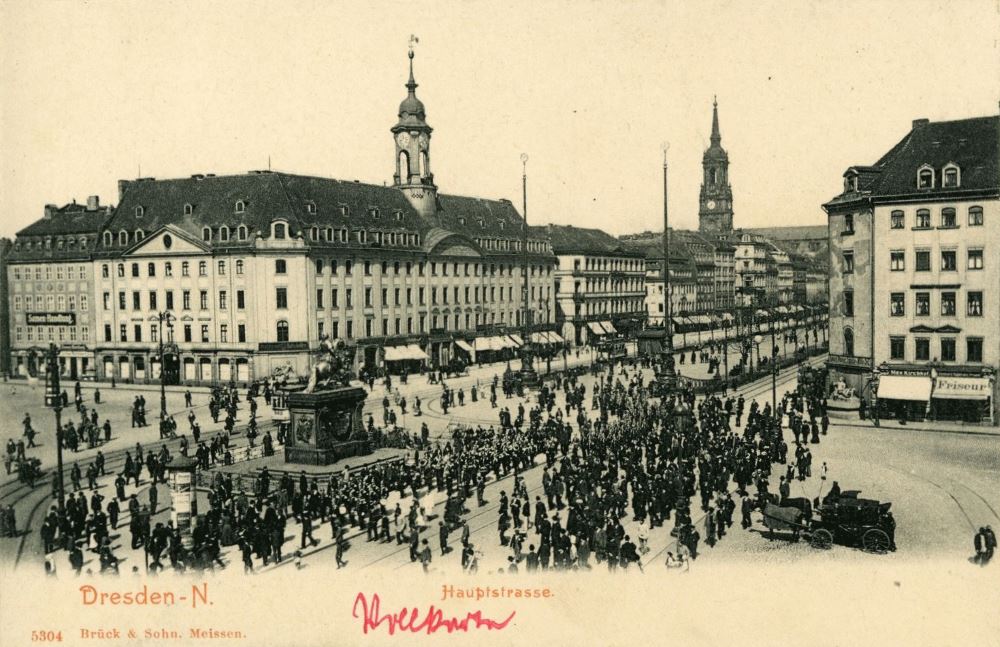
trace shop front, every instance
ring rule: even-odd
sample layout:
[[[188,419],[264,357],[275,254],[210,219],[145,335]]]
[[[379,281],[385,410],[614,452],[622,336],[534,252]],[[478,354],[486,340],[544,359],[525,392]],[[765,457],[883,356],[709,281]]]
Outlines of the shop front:
[[[994,416],[993,391],[993,378],[984,376],[963,376],[937,375],[931,395],[931,416],[937,420],[952,420],[977,423],[992,421]]]
[[[926,419],[932,388],[931,377],[923,375],[891,375],[880,375],[875,390],[880,418],[896,419],[902,421],[914,421]]]
[[[944,366],[897,366],[881,365],[878,370],[876,394],[881,417],[905,420],[927,420],[995,424],[996,417],[995,404],[996,377],[991,369],[978,367]]]

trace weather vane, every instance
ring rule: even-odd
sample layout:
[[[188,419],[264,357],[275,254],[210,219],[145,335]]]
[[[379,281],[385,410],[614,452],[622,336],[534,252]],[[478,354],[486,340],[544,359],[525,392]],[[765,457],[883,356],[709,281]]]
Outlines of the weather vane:
[[[409,40],[409,57],[413,59],[414,53],[414,45],[419,43],[419,38],[413,34],[411,34]]]

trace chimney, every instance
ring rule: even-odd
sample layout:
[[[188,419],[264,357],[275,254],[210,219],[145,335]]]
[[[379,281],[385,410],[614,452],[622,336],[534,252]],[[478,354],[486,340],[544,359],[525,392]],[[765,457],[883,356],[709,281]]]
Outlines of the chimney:
[[[130,184],[129,180],[120,179],[118,182],[118,189],[119,203],[122,201],[124,193]]]
[[[912,129],[915,130],[928,124],[929,124],[929,119],[925,118],[917,119],[912,121]]]
[[[88,196],[87,203],[87,211],[97,211],[100,205],[99,200],[99,196],[95,195],[90,195],[92,196]]]
[[[51,204],[46,204],[44,207],[44,218],[51,219],[54,214],[58,209],[57,205]]]

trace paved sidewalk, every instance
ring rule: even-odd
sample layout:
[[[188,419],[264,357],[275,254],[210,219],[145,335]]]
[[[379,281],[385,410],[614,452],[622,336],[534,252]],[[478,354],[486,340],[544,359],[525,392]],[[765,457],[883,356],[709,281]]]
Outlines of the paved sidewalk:
[[[900,431],[936,432],[943,433],[984,435],[1000,437],[1000,427],[982,424],[945,421],[929,421],[915,422],[909,421],[904,425],[893,419],[884,419],[880,421],[880,426],[875,426],[871,420],[850,419],[846,420],[830,417],[831,426],[852,427],[862,429],[869,429],[877,433],[880,429],[888,429]]]

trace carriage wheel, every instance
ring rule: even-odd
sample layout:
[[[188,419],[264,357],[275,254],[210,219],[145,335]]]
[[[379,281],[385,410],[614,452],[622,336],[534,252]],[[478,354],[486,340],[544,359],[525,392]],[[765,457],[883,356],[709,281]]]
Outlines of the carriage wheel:
[[[824,550],[830,549],[833,544],[833,534],[828,530],[822,528],[812,532],[810,539],[810,545],[814,548]]]
[[[888,535],[884,531],[877,529],[869,529],[864,534],[862,538],[863,548],[869,552],[881,554],[889,550],[890,543]]]

